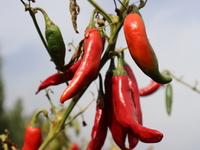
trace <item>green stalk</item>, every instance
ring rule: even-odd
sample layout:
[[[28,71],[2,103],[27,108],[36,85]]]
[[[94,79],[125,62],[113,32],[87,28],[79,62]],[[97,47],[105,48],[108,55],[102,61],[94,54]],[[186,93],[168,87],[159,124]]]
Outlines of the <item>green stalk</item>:
[[[65,125],[68,125],[69,124],[74,120],[80,115],[87,110],[88,107],[92,104],[94,100],[92,100],[85,108],[75,115],[75,116],[65,123]]]
[[[34,127],[37,127],[38,125],[38,120],[37,122],[39,114],[42,113],[43,113],[46,118],[48,118],[48,113],[45,109],[41,109],[36,112],[34,114],[31,120],[30,125]]]
[[[88,87],[89,85],[86,87],[74,97],[71,101],[69,105],[62,115],[62,117],[58,117],[61,119],[57,121],[59,122],[56,122],[56,125],[54,129],[51,129],[44,141],[38,150],[44,150],[48,145],[56,136],[57,134],[65,128],[65,122],[66,120],[69,116],[74,107],[78,101],[84,93]]]
[[[127,7],[129,3],[129,0],[124,0],[121,2],[120,0],[121,6],[120,7],[120,11],[123,12],[128,9],[127,8]]]
[[[28,10],[30,14],[30,16],[31,16],[37,31],[42,41],[42,42],[48,52],[48,47],[46,42],[43,36],[38,24],[35,16],[35,12],[34,12],[33,8],[30,7],[30,5],[25,3],[21,0],[21,1],[24,5],[25,7],[25,11],[27,11]]]
[[[117,53],[118,60],[117,67],[113,72],[113,74],[114,76],[119,75],[127,75],[126,71],[124,69],[123,64],[124,60],[123,62],[123,56],[121,52],[117,52],[116,55]]]
[[[111,33],[109,34],[113,35],[109,38],[112,40],[118,39],[117,38],[118,34],[121,29],[123,25],[124,20],[127,14],[126,13],[127,8],[129,1],[130,0],[124,0],[121,2],[122,4],[120,7],[119,12],[120,10],[120,15],[118,16],[118,20],[114,19],[118,22],[115,24],[111,25]]]
[[[46,12],[41,8],[39,7],[35,7],[34,10],[38,10],[39,11],[43,14],[45,22],[45,24],[46,28],[47,28],[52,25],[54,25],[54,24],[48,16]]]
[[[182,80],[182,78],[176,76],[169,71],[168,70],[164,70],[161,72],[170,76],[179,82],[193,90],[199,93],[200,93],[200,91],[197,87],[197,85],[194,85],[194,86]]]
[[[94,9],[95,7],[101,15],[110,23],[112,23],[112,20],[109,14],[101,7],[93,0],[88,0],[88,1],[93,7],[94,5]]]
[[[48,91],[50,90],[46,89],[45,88],[46,94],[45,95],[49,101],[50,103],[53,114],[55,114],[56,116],[57,113],[54,105],[50,97]]]
[[[96,28],[95,25],[94,18],[96,11],[94,10],[91,15],[89,23],[87,27],[87,29],[90,28]]]

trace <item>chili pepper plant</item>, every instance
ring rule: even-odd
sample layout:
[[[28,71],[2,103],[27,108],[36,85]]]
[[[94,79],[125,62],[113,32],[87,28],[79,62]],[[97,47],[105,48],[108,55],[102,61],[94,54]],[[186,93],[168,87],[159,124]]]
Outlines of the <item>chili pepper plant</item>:
[[[35,149],[41,150],[45,149],[54,142],[56,137],[73,121],[75,117],[83,112],[78,113],[74,118],[70,119],[71,112],[77,103],[82,100],[82,95],[84,95],[90,85],[99,79],[98,97],[96,101],[96,113],[94,121],[94,125],[91,131],[91,139],[86,147],[87,150],[100,150],[103,146],[108,132],[110,132],[115,143],[118,147],[124,150],[133,149],[137,146],[138,142],[151,143],[156,143],[161,141],[164,136],[161,131],[155,129],[151,129],[143,125],[143,121],[140,100],[140,96],[148,95],[156,91],[165,84],[168,84],[167,89],[166,101],[167,105],[167,110],[169,114],[171,113],[172,93],[169,84],[172,80],[168,71],[160,72],[159,63],[152,45],[151,45],[146,32],[145,23],[139,9],[145,9],[147,1],[141,0],[135,3],[129,0],[121,0],[113,3],[115,7],[112,14],[107,13],[95,0],[86,0],[95,9],[89,15],[90,19],[85,29],[84,35],[78,31],[80,24],[77,23],[78,16],[81,11],[81,8],[76,0],[70,0],[68,8],[71,16],[71,24],[75,33],[82,34],[82,39],[74,48],[74,52],[71,58],[67,61],[65,56],[72,52],[66,51],[66,46],[60,29],[43,8],[39,7],[32,7],[32,3],[38,3],[34,0],[25,2],[20,0],[25,8],[25,12],[29,12],[38,33],[51,60],[55,66],[55,74],[50,75],[39,84],[36,94],[50,86],[58,86],[66,83],[66,88],[62,90],[58,101],[67,108],[57,111],[54,105],[51,103],[54,116],[53,120],[47,117],[49,128],[47,135],[42,139],[39,127],[34,124],[27,126],[28,133],[32,126],[38,130],[39,137],[38,141],[32,141],[28,134],[25,135],[25,144],[23,149],[30,146],[36,142]],[[152,80],[152,83],[146,88],[139,89],[137,81],[131,66],[134,62],[146,76]],[[124,33],[126,44],[122,49],[116,51],[116,44],[120,31]],[[42,29],[39,24],[37,18],[38,13],[44,16]],[[132,62],[128,64],[125,55],[130,55],[132,58]],[[106,74],[101,70],[109,63]],[[77,149],[76,144],[72,144],[70,149]],[[46,110],[42,112],[47,116]],[[66,101],[70,102],[66,106]],[[48,100],[51,102],[47,93]]]

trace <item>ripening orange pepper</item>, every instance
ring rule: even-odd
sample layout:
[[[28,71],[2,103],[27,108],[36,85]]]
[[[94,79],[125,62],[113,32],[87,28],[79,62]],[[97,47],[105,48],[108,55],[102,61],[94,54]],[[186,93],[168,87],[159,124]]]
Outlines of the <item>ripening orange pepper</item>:
[[[159,71],[158,62],[156,55],[149,41],[147,36],[144,22],[138,10],[137,6],[133,5],[133,9],[131,13],[127,15],[124,21],[124,33],[125,37],[128,47],[130,53],[133,59],[138,66],[144,73],[155,81],[159,83],[165,84],[171,82],[172,78],[170,77],[163,76]]]

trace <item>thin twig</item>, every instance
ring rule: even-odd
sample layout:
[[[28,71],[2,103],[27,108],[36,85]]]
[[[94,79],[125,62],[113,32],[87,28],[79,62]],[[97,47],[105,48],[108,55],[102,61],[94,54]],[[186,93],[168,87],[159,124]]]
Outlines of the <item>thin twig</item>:
[[[182,77],[178,77],[173,74],[169,71],[168,70],[165,70],[161,72],[168,74],[166,75],[169,75],[175,79],[177,81],[181,83],[195,91],[199,93],[200,93],[200,90],[196,88],[198,87],[197,86],[198,82],[196,82],[194,86],[182,80]]]
[[[75,115],[75,116],[65,123],[65,125],[67,125],[77,118],[77,117],[87,110],[87,108],[94,102],[94,98],[85,108]]]
[[[56,116],[57,113],[54,105],[49,95],[49,93],[50,89],[45,89],[46,93],[45,95],[49,101],[51,106],[52,111]]]

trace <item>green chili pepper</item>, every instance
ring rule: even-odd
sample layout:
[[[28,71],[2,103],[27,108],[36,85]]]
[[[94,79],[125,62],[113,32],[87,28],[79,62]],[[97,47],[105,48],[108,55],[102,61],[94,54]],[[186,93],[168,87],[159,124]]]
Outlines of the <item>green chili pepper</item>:
[[[34,10],[38,10],[41,11],[44,17],[46,28],[45,32],[45,36],[47,41],[48,47],[48,52],[51,58],[51,62],[52,61],[55,63],[56,67],[58,70],[62,70],[62,66],[63,67],[65,63],[64,58],[65,60],[65,51],[66,53],[65,45],[61,32],[58,26],[53,23],[50,19],[45,11],[41,8],[37,7],[38,8],[34,8]]]
[[[166,107],[168,115],[172,114],[171,113],[172,107],[172,95],[173,97],[172,85],[171,84],[167,84],[166,87],[166,96],[165,94],[166,98]]]

